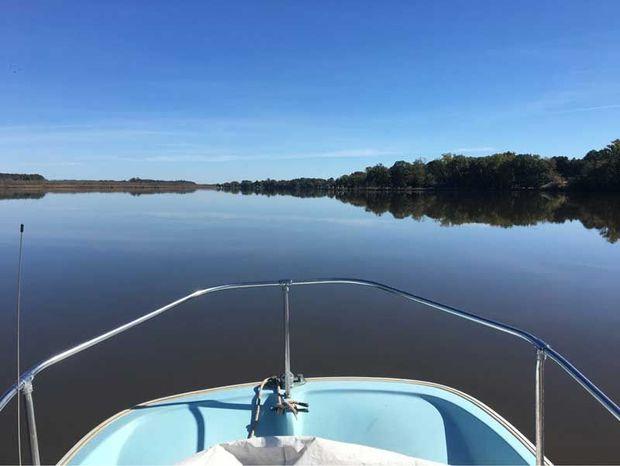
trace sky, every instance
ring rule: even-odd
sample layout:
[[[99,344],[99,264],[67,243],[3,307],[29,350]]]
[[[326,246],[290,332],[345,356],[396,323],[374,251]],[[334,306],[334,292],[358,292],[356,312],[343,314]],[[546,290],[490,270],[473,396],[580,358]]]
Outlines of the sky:
[[[0,0],[0,172],[40,173],[49,178],[122,179],[134,177],[212,182],[246,179],[338,176],[379,162],[390,166],[395,160],[432,159],[448,152],[479,156],[507,150],[547,155],[581,156],[620,137],[620,1],[479,1],[475,0],[393,1],[187,1],[46,1]]]

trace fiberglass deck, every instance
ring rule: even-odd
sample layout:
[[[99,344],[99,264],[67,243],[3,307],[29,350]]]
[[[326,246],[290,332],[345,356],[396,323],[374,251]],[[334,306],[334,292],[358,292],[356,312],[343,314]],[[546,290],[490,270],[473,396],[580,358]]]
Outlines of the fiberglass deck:
[[[518,431],[490,409],[471,397],[450,388],[431,383],[403,380],[363,378],[322,378],[308,380],[307,384],[294,387],[292,394],[293,399],[309,403],[309,413],[299,413],[297,420],[291,412],[280,416],[269,409],[275,402],[276,396],[269,390],[263,391],[260,421],[256,428],[256,436],[305,435],[364,445],[393,451],[414,457],[451,464],[535,464],[534,448]],[[79,442],[60,463],[74,464],[173,464],[213,445],[247,437],[254,412],[255,384],[245,384],[177,395],[146,403],[120,413],[96,428]]]

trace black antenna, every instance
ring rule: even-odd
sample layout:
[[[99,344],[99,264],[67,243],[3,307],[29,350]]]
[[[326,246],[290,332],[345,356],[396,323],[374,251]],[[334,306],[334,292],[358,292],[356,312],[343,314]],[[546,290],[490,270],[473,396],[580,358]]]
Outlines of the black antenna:
[[[20,377],[21,373],[20,362],[20,329],[21,317],[20,313],[21,309],[21,285],[22,263],[23,237],[24,229],[24,225],[20,223],[19,248],[18,260],[17,283],[16,316],[16,341],[17,379],[16,383],[17,391],[17,431],[18,453],[18,464],[22,466],[21,435],[21,416],[20,412],[21,398],[19,397],[20,387]]]

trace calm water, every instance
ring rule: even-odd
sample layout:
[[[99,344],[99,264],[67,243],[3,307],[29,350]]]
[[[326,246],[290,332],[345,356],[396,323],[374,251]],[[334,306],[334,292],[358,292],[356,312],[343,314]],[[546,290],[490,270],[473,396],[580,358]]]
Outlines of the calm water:
[[[345,196],[341,198],[244,195],[204,191],[190,194],[49,194],[39,199],[3,199],[0,204],[0,383],[5,388],[14,380],[14,307],[18,223],[26,223],[23,301],[23,366],[29,366],[50,354],[89,338],[198,288],[226,282],[335,276],[353,276],[382,282],[533,331],[560,350],[616,400],[620,399],[620,241],[620,197],[573,198],[533,194],[493,195]],[[54,462],[93,426],[118,411],[145,400],[194,389],[256,380],[281,371],[281,304],[278,290],[256,290],[209,296],[92,349],[41,374],[34,385],[43,461]],[[365,375],[425,379],[454,386],[483,400],[532,438],[533,428],[534,351],[518,341],[367,289],[325,287],[293,291],[293,369],[308,376]],[[620,429],[615,421],[550,362],[547,373],[547,453],[557,463],[620,463]],[[15,405],[0,414],[0,463],[15,463]]]

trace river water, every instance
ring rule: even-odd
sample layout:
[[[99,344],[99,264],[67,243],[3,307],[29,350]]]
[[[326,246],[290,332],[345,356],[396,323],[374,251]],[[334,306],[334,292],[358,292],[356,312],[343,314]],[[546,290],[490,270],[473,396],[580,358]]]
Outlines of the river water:
[[[230,282],[318,277],[355,277],[378,281],[533,332],[562,352],[617,402],[620,395],[620,196],[573,196],[539,193],[408,195],[268,196],[199,191],[185,194],[130,195],[126,193],[48,194],[39,198],[0,198],[0,391],[9,386],[15,378],[15,282],[19,223],[26,224],[22,308],[22,364],[23,368],[199,288]],[[232,292],[204,297],[47,370],[36,379],[34,394],[43,462],[56,462],[79,438],[104,419],[139,402],[184,391],[258,380],[282,370],[281,298],[278,289]],[[354,375],[397,377],[434,381],[456,387],[484,401],[532,439],[534,422],[534,350],[513,338],[411,304],[370,289],[328,286],[292,290],[292,366],[307,376]],[[547,455],[557,463],[620,463],[620,425],[567,376],[549,361],[546,380],[546,425]],[[0,463],[16,463],[15,402],[0,414]]]

